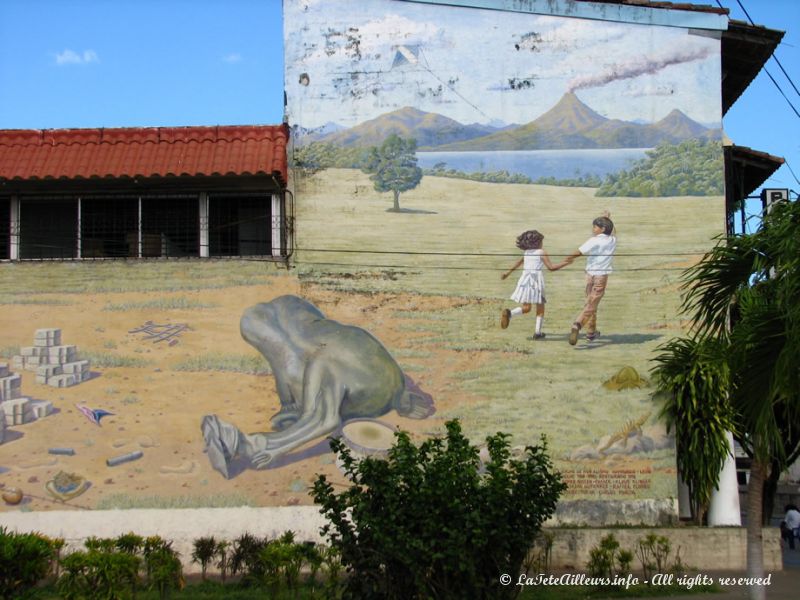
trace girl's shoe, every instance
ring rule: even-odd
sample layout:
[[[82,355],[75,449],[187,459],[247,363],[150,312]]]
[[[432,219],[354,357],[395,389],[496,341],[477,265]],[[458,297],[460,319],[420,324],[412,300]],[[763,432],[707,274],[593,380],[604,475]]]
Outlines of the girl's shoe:
[[[540,339],[544,339],[546,336],[546,334],[542,332],[540,333],[535,333],[534,336],[533,336],[535,340]]]
[[[506,329],[508,327],[511,317],[511,311],[508,309],[503,309],[501,313],[501,320],[500,324],[502,329]]]
[[[600,337],[600,332],[598,331],[594,331],[596,332],[587,333],[586,336],[586,340],[590,342],[594,341]]]

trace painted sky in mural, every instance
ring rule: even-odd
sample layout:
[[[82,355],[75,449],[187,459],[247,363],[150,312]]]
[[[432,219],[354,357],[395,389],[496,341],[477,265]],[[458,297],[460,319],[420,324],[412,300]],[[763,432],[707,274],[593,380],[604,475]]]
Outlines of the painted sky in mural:
[[[421,110],[442,114],[460,122],[501,125],[532,120],[554,106],[565,93],[575,91],[582,101],[607,118],[651,122],[659,120],[676,108],[697,122],[716,127],[720,119],[719,101],[708,101],[708,82],[718,80],[720,69],[719,40],[692,34],[683,28],[653,27],[536,15],[515,14],[510,19],[493,10],[467,10],[396,2],[387,10],[386,4],[364,3],[355,16],[346,4],[326,3],[325,8],[331,27],[318,38],[301,28],[288,32],[286,41],[287,63],[286,90],[294,109],[302,99],[302,115],[292,115],[292,123],[315,129],[329,123],[350,127],[399,106],[413,106]],[[285,15],[287,23],[302,18],[302,12],[318,10],[321,1],[286,2]],[[475,60],[481,56],[491,56],[493,60]]]

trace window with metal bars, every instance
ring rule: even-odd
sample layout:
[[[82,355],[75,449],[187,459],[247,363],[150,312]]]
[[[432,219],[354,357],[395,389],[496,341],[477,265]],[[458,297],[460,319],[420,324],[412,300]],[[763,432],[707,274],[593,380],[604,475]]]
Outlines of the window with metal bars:
[[[272,243],[273,225],[271,215],[272,195],[262,194],[209,194],[208,230],[209,256],[264,256],[272,253]]]
[[[136,257],[192,257],[263,256],[286,257],[291,237],[283,196],[265,190],[235,192],[142,194],[108,193],[57,195],[24,195],[0,198],[0,259],[100,259]]]
[[[5,260],[10,258],[10,229],[11,225],[10,212],[10,198],[0,197],[0,260]]]
[[[111,196],[109,197],[87,197],[81,198],[80,228],[81,232],[81,258],[114,258],[138,256],[139,200],[137,196]]]
[[[141,201],[141,257],[159,256],[168,257],[200,256],[199,246],[200,220],[198,197],[194,196],[142,196]]]
[[[67,198],[27,197],[20,200],[19,228],[20,241],[19,253],[21,259],[68,259],[77,257],[78,224],[78,202],[76,198]]]

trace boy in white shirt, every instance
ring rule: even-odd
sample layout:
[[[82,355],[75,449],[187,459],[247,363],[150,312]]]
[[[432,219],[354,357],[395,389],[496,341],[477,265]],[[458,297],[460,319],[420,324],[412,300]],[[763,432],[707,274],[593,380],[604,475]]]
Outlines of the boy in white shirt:
[[[593,220],[593,235],[574,252],[566,258],[566,263],[571,264],[578,256],[587,256],[586,269],[586,301],[582,310],[576,318],[571,328],[568,340],[571,345],[576,345],[581,328],[586,327],[586,339],[591,342],[598,337],[599,333],[596,328],[597,312],[598,306],[605,292],[608,276],[612,271],[612,261],[616,246],[616,238],[614,234],[614,226],[609,214],[605,214]]]

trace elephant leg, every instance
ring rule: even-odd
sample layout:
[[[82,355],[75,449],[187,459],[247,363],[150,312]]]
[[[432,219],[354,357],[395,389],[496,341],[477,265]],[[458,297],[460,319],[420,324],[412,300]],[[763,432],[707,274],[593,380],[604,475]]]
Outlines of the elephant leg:
[[[247,454],[255,468],[264,469],[276,458],[312,440],[333,432],[341,424],[340,407],[344,394],[344,388],[336,383],[327,366],[319,361],[309,365],[305,374],[303,391],[302,414],[298,420],[282,431],[274,433],[249,435],[243,436],[244,446],[248,449]]]

